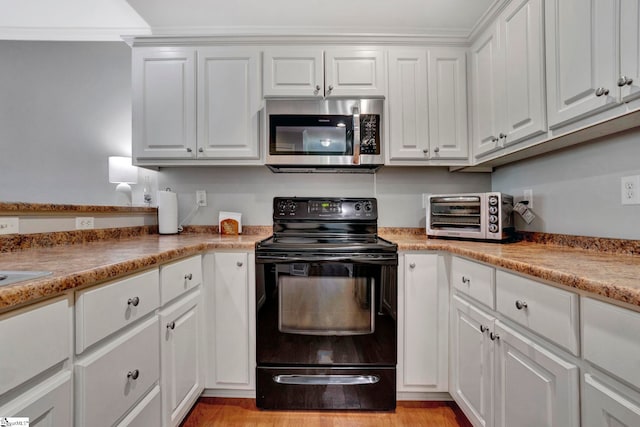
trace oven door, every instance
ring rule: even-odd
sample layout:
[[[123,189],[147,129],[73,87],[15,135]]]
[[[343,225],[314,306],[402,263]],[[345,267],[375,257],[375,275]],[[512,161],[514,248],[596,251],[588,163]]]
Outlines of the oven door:
[[[282,366],[299,367],[322,366],[396,366],[396,308],[397,254],[334,256],[320,255],[296,256],[260,254],[256,253],[257,346],[257,365],[262,366]]]

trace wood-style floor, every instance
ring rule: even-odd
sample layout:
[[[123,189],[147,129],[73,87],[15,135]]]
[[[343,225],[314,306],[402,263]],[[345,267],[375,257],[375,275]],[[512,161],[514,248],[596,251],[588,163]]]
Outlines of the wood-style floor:
[[[275,426],[296,427],[318,427],[402,426],[451,427],[471,427],[471,425],[454,402],[432,402],[398,401],[396,412],[352,412],[330,411],[263,411],[256,408],[254,399],[224,398],[200,398],[180,427],[240,426],[263,427]]]

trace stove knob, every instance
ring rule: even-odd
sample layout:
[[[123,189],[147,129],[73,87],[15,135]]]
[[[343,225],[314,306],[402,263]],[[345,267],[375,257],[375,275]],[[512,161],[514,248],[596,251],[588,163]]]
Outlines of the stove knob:
[[[362,209],[362,205],[360,203],[356,203],[354,207],[355,211],[360,211]]]
[[[367,212],[371,212],[373,208],[372,207],[372,203],[370,202],[366,202],[364,206],[364,210]]]

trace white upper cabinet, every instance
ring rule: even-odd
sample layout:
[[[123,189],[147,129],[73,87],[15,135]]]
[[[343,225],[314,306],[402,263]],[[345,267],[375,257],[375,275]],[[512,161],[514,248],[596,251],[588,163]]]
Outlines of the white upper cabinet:
[[[621,87],[621,92],[622,100],[626,102],[636,98],[640,96],[640,0],[620,0],[620,75],[616,84]]]
[[[259,86],[259,52],[256,48],[228,47],[199,48],[198,67],[198,158],[238,159],[259,159],[259,111],[261,107],[261,98]]]
[[[275,47],[264,49],[263,93],[265,98],[276,97],[301,97],[305,98],[342,97],[375,98],[386,97],[386,88],[384,52],[380,49],[359,47],[325,49],[314,47]]]
[[[132,65],[133,117],[133,155],[137,158],[148,158],[161,159],[165,158],[182,159],[195,158],[196,140],[196,51],[192,48],[137,48],[133,50]]]
[[[615,3],[609,0],[546,0],[546,29],[548,104],[549,125],[553,128],[607,107],[615,103],[616,68],[617,56],[615,36]]]
[[[513,0],[500,15],[495,24],[474,43],[470,52],[471,59],[472,113],[472,136],[476,158],[543,133],[547,130],[545,109],[543,8],[542,0]]]
[[[388,106],[390,135],[389,154],[390,160],[413,160],[413,164],[432,160],[467,159],[468,155],[466,85],[466,63],[465,50],[460,48],[431,48],[427,49],[392,49],[389,53],[389,83]]]

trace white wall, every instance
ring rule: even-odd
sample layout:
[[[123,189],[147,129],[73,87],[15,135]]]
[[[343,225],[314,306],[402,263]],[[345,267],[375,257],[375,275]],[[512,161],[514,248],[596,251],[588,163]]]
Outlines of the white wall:
[[[492,189],[512,194],[518,199],[522,199],[523,189],[532,189],[534,196],[534,211],[538,216],[532,224],[528,225],[518,217],[517,229],[553,233],[629,239],[640,239],[640,205],[630,206],[621,204],[620,177],[640,174],[640,129],[622,133],[561,151],[499,168],[492,175]]]
[[[194,224],[217,224],[219,210],[234,211],[243,213],[243,224],[258,225],[271,225],[273,196],[362,197],[377,197],[379,206],[379,226],[425,227],[425,212],[422,206],[422,193],[463,192],[488,191],[490,187],[490,174],[451,174],[446,168],[384,167],[374,174],[274,174],[265,167],[229,167],[225,168],[163,168],[158,175],[159,188],[169,187],[178,194],[180,222],[184,220],[195,208],[195,190],[206,190],[208,199],[208,206],[199,208],[187,223]]]

